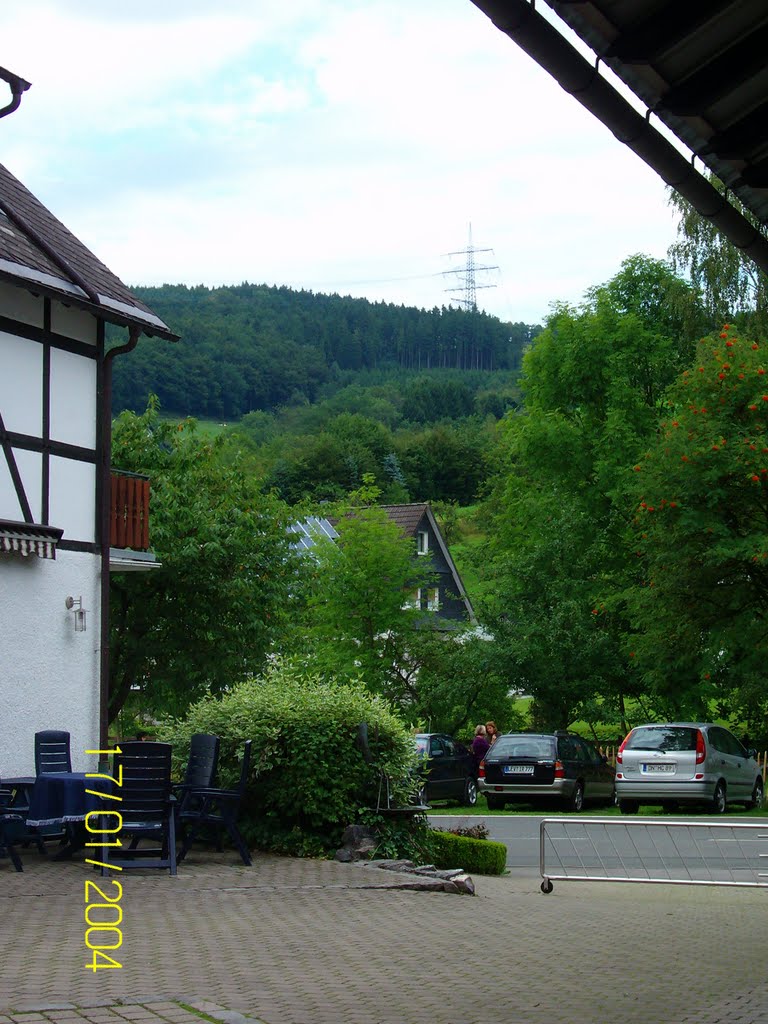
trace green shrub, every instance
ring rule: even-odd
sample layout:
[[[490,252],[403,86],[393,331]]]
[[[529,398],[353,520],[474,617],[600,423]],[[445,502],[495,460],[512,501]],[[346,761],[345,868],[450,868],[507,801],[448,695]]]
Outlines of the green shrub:
[[[436,830],[432,837],[432,858],[436,867],[447,869],[460,867],[470,874],[500,875],[504,872],[506,865],[507,848],[503,843],[487,840],[470,838]]]
[[[375,831],[377,838],[377,846],[372,856],[377,859],[408,859],[422,864],[432,861],[432,845],[431,841],[433,832],[425,814],[419,813],[402,817],[382,814],[373,809],[362,812],[360,816],[360,823],[366,825]]]
[[[330,681],[311,673],[303,666],[287,661],[272,665],[263,676],[237,684],[220,698],[208,697],[191,706],[183,720],[164,722],[161,738],[173,744],[177,771],[180,775],[186,762],[192,733],[211,732],[220,737],[220,783],[228,787],[237,781],[244,740],[252,739],[252,774],[240,815],[241,830],[250,843],[280,852],[311,855],[338,847],[344,826],[358,820],[359,809],[376,805],[380,769],[393,780],[401,780],[394,793],[404,803],[407,799],[407,781],[414,762],[413,738],[385,701],[371,694],[362,684]],[[366,763],[355,741],[360,722],[366,722],[373,763]]]

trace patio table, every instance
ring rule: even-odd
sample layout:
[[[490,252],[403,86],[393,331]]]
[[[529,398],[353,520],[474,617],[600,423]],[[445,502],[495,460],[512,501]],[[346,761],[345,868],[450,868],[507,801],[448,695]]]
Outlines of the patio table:
[[[65,827],[69,838],[69,844],[53,856],[55,860],[65,859],[85,846],[87,832],[85,826],[85,819],[89,812],[102,810],[100,798],[86,792],[86,788],[104,788],[97,786],[101,780],[87,779],[85,773],[65,772],[48,774],[42,773],[36,778],[31,794],[26,824],[31,828]]]
[[[36,781],[36,776],[26,776],[22,777],[2,777],[2,788],[12,791],[10,806],[15,807],[20,805],[26,808],[29,804],[32,790]]]

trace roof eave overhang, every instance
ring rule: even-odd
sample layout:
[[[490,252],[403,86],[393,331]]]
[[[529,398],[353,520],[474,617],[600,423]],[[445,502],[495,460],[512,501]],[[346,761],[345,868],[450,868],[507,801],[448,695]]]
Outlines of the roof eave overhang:
[[[49,274],[43,273],[6,260],[0,260],[0,279],[38,294],[42,294],[90,313],[97,318],[121,327],[137,327],[144,334],[174,342],[179,341],[179,336],[172,332],[162,320],[152,314],[99,293],[97,304],[87,297],[79,286]]]
[[[471,0],[475,5],[488,16],[497,28],[507,35],[553,77],[570,94],[612,131],[615,136],[661,176],[664,181],[681,195],[704,217],[708,219],[741,251],[768,274],[768,239],[731,205],[695,167],[692,159],[688,159],[652,125],[650,114],[643,116],[601,75],[597,67],[588,61],[526,0]],[[749,196],[743,194],[739,197],[747,204]]]

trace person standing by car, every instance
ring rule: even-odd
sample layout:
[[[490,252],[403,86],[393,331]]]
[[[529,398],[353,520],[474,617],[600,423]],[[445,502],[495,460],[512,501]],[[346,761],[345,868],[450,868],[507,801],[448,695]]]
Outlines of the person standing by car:
[[[471,745],[471,749],[475,764],[475,772],[476,778],[479,771],[479,765],[488,750],[490,746],[486,734],[486,727],[480,724],[476,727],[474,737]]]
[[[488,721],[485,726],[486,736],[489,746],[492,746],[498,737],[499,733],[496,724],[492,721]]]

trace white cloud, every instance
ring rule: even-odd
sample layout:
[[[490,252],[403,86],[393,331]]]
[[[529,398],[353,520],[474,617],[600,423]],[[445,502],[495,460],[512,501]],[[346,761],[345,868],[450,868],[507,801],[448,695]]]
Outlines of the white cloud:
[[[622,259],[640,250],[662,257],[675,232],[661,182],[466,0],[330,0],[326,3],[231,0],[213,5],[183,0],[116,5],[86,0],[26,0],[0,14],[5,65],[34,82],[19,111],[1,123],[4,162],[127,283],[269,281],[429,306],[448,301],[447,288],[460,282],[439,273],[463,261],[443,254],[465,248],[470,221],[476,246],[495,250],[476,259],[501,267],[486,277],[499,287],[478,291],[479,304],[512,320],[540,321],[553,300],[577,301],[585,289],[615,274]]]

